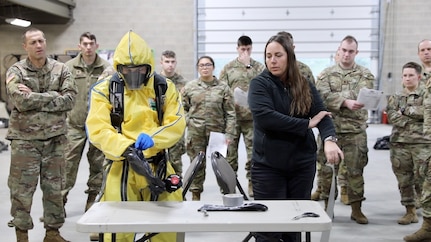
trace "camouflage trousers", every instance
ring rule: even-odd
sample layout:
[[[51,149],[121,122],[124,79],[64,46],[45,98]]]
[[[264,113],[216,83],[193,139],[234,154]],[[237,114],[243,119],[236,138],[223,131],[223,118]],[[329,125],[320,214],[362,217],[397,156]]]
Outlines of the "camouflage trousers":
[[[206,155],[206,150],[208,145],[210,131],[206,131],[205,127],[188,127],[186,139],[186,148],[187,154],[191,161],[197,156],[200,151],[203,151]],[[206,156],[203,160],[200,169],[196,173],[196,175],[193,180],[189,190],[193,192],[203,192],[204,190],[203,184],[205,180],[206,174]]]
[[[347,187],[346,173],[346,169],[345,165],[342,166],[338,165],[337,168],[337,173],[336,171],[337,176],[335,180],[336,184],[336,195],[338,192],[337,185]],[[322,164],[319,162],[317,162],[316,165],[317,172],[316,176],[317,182],[317,187],[321,189],[321,183],[324,182],[325,178],[322,177],[323,175],[321,171],[322,169]],[[328,172],[330,171],[325,171]]]
[[[183,169],[182,168],[182,155],[186,152],[185,149],[185,136],[183,135],[182,137],[175,145],[168,149],[169,155],[169,161],[176,172],[176,174],[182,176]]]
[[[418,179],[419,184],[422,184],[422,193],[420,201],[421,202],[422,212],[423,217],[431,218],[431,155],[429,149],[430,144],[423,144],[421,151],[421,157],[417,159],[417,162],[415,170],[415,175]]]
[[[251,179],[251,175],[250,171],[251,167],[251,163],[253,143],[253,120],[247,121],[240,121],[238,119],[235,127],[237,136],[233,139],[231,143],[228,147],[227,155],[226,159],[234,170],[236,173],[238,170],[238,150],[239,142],[241,134],[243,135],[244,142],[246,150],[247,156],[247,160],[245,164],[246,177],[249,181]]]
[[[62,194],[66,197],[68,193],[74,186],[76,182],[79,165],[84,151],[85,146],[87,143],[87,138],[85,130],[80,128],[76,128],[69,126],[68,128],[67,139],[68,143],[67,143],[65,155],[66,165],[66,170],[64,179],[66,184],[64,190],[63,188]],[[88,189],[84,192],[95,194],[99,193],[100,189],[103,179],[103,174],[104,156],[103,152],[99,150],[94,146],[92,144],[88,143],[87,159],[89,164],[89,177],[87,183]]]
[[[335,189],[336,187],[336,194],[338,193],[337,186],[337,184],[341,186],[347,186],[347,181],[345,177],[346,173],[346,169],[345,165],[340,167],[340,165],[336,167],[338,169],[336,173],[337,175],[337,179],[335,179],[336,184]],[[321,162],[317,162],[316,165],[317,175],[316,173],[317,185],[318,189],[321,189],[321,184],[325,179],[326,178],[322,178],[322,171],[321,173],[322,166]],[[319,151],[322,144],[321,138],[319,134],[316,140],[317,146]],[[318,160],[325,160],[325,157],[323,152],[318,152]],[[326,171],[329,172],[329,171],[330,170]]]
[[[429,155],[429,144],[414,144],[400,143],[394,142],[390,144],[390,158],[392,165],[392,169],[397,179],[398,183],[398,188],[400,192],[401,198],[401,204],[404,206],[411,205],[415,205],[416,193],[421,194],[422,185],[419,181],[419,175],[418,164],[422,163],[428,159]]]
[[[334,166],[336,176],[344,166],[345,168],[345,173],[344,177],[346,181],[348,197],[350,203],[364,200],[364,184],[363,171],[368,162],[367,133],[364,131],[360,133],[338,134],[338,145],[342,150],[344,154],[344,160],[337,165]],[[322,199],[328,199],[331,185],[333,172],[331,167],[325,165],[326,161],[323,148],[320,148],[318,152],[318,161],[321,166],[320,175],[321,195]]]
[[[63,203],[61,192],[64,182],[63,178],[65,166],[64,157],[64,147],[66,143],[66,138],[63,134],[46,140],[11,140],[11,160],[10,171],[8,179],[8,186],[10,190],[11,206],[11,214],[13,219],[9,224],[14,226],[22,230],[29,230],[33,228],[33,221],[31,217],[31,208],[33,200],[33,196],[38,184],[40,178],[40,185],[43,195],[42,205],[43,205],[44,228],[60,228],[63,224],[65,220],[64,216]]]

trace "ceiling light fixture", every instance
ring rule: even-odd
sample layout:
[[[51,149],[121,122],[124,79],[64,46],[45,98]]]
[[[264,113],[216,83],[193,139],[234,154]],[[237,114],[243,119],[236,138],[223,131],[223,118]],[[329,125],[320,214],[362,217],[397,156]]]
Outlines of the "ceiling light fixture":
[[[31,22],[26,20],[15,18],[9,18],[5,19],[6,22],[10,24],[22,27],[27,27],[31,25]]]

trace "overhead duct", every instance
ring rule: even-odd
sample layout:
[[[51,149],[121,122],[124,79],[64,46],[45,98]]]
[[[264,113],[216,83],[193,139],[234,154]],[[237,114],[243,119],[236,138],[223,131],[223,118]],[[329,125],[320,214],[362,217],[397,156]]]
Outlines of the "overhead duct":
[[[66,24],[73,20],[73,10],[77,4],[72,0],[34,0],[30,1],[26,0],[0,0],[0,19],[4,20],[0,20],[0,24],[7,24],[5,19],[18,18],[26,20],[32,22],[32,24]]]

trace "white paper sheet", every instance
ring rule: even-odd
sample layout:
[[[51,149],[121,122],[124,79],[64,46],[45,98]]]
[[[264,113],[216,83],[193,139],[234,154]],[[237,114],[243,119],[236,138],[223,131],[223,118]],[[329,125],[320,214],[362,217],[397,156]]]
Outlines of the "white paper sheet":
[[[383,91],[365,88],[361,88],[358,95],[357,101],[363,104],[365,104],[364,105],[363,109],[372,110],[374,110],[378,108],[382,97],[383,97],[384,92]]]
[[[210,136],[206,154],[206,159],[209,160],[211,159],[211,154],[216,151],[217,151],[225,157],[226,157],[227,153],[227,147],[225,135],[224,133],[216,132],[210,132]]]
[[[244,107],[248,107],[248,91],[245,91],[238,87],[237,87],[235,88],[234,89],[234,99],[236,104]]]

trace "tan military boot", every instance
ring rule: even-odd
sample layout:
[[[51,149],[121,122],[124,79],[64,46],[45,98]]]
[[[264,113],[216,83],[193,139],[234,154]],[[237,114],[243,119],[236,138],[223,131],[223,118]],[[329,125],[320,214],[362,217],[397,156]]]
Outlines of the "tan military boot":
[[[414,233],[410,235],[408,235],[404,237],[404,241],[409,242],[416,242],[427,241],[431,241],[431,218],[428,218],[424,217],[424,220],[422,225],[420,229]]]
[[[51,228],[46,230],[46,234],[44,238],[43,242],[71,242],[69,241],[64,239],[60,234],[58,230],[59,229],[53,229]]]
[[[253,188],[251,180],[249,180],[248,185],[248,193],[250,197],[254,197]]]
[[[198,191],[193,191],[192,194],[192,201],[200,201],[200,197],[201,193]]]
[[[403,217],[398,220],[397,219],[398,224],[402,225],[406,225],[412,223],[417,223],[418,221],[418,217],[417,217],[415,205],[409,205],[407,206],[406,207],[406,213]]]
[[[28,237],[28,231],[26,230],[21,230],[17,228],[15,228],[17,240],[17,242],[29,242]]]
[[[89,193],[88,196],[85,208],[85,212],[92,206],[97,196],[97,193]]]
[[[351,205],[350,204],[348,197],[347,188],[346,186],[341,186],[341,195],[340,200],[343,204],[347,205]]]
[[[351,203],[352,212],[351,215],[351,219],[355,221],[359,224],[368,224],[368,220],[364,214],[362,213],[361,208],[361,202],[359,201],[360,202],[355,202]]]
[[[316,191],[311,194],[311,200],[317,201],[321,200],[320,197],[321,192],[321,188],[319,185],[316,190]]]

